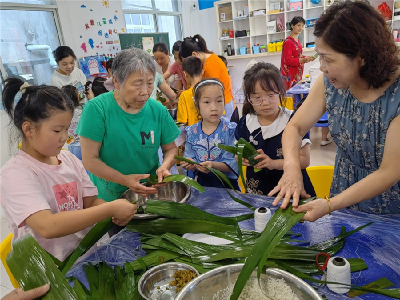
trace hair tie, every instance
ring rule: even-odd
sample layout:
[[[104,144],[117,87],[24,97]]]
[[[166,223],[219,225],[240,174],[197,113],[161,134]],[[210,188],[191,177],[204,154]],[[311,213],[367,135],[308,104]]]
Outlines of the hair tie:
[[[199,83],[196,87],[194,92],[196,93],[197,89],[201,86],[207,83],[215,83],[221,86],[224,91],[224,88],[221,82],[217,81],[218,80],[208,79],[210,80],[205,80]]]
[[[30,86],[32,86],[27,82],[25,82],[21,85],[20,90],[23,95],[26,91],[26,88]]]

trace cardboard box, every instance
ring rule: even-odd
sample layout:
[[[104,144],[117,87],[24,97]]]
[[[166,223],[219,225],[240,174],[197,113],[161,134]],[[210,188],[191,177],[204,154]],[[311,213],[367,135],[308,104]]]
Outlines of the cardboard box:
[[[231,4],[225,4],[227,5],[222,5],[218,7],[218,11],[219,19],[220,22],[232,20],[232,8]]]
[[[267,24],[267,33],[274,33],[278,32],[276,30],[276,20],[272,21],[269,21]]]

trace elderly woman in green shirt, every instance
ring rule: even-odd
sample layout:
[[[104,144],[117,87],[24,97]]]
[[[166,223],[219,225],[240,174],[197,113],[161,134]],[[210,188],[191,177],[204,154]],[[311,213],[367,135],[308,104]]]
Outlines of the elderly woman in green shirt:
[[[115,90],[98,96],[85,105],[78,127],[77,132],[81,137],[82,161],[85,167],[90,173],[90,177],[99,190],[99,197],[108,201],[116,200],[125,190],[129,188],[141,195],[155,194],[157,189],[146,187],[139,182],[152,174],[157,175],[160,182],[165,176],[170,175],[170,169],[175,163],[174,157],[177,153],[177,148],[174,141],[179,135],[180,131],[164,106],[150,97],[153,90],[155,77],[155,67],[152,59],[144,50],[132,48],[121,51],[113,61],[112,70]],[[161,145],[163,152],[163,164],[159,164],[158,150]]]

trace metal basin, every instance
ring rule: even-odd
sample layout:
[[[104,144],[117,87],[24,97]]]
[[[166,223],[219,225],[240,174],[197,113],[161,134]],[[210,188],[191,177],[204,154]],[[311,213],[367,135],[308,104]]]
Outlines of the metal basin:
[[[174,262],[170,263],[165,263],[154,267],[145,272],[138,282],[138,289],[140,294],[144,299],[149,300],[170,300],[175,299],[176,293],[176,288],[169,285],[170,282],[174,280],[174,275],[177,270],[190,270],[194,271],[198,276],[199,274],[195,268],[183,263]]]
[[[213,295],[217,293],[220,290],[227,288],[230,283],[235,283],[244,264],[235,264],[231,265],[220,267],[203,274],[193,280],[185,286],[174,300],[197,300],[202,299],[207,300],[211,300]],[[302,300],[312,300],[316,299],[321,300],[323,299],[311,286],[296,276],[280,269],[272,268],[268,268],[265,273],[260,276],[263,278],[268,278],[268,276],[279,279],[283,278],[287,284],[291,287],[292,291]],[[258,272],[254,270],[252,276],[256,277]]]
[[[176,120],[177,116],[177,108],[169,108],[167,109],[169,113],[174,120]]]
[[[165,201],[176,202],[182,203],[186,202],[190,195],[190,187],[184,183],[178,182],[169,182],[164,185],[156,187],[157,193],[149,195],[145,197],[137,194],[133,191],[129,189],[122,194],[119,198],[126,199],[131,202],[135,201],[144,208],[146,207],[146,201],[149,199],[153,199]],[[135,214],[133,219],[144,219],[155,218],[158,216],[154,214]]]

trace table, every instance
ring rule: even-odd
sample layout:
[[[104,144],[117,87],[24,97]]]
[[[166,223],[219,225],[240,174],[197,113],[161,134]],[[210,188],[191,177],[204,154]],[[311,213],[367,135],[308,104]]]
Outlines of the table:
[[[342,225],[346,227],[347,231],[354,229],[369,222],[374,222],[373,224],[347,238],[343,249],[336,254],[346,258],[363,258],[369,269],[358,272],[352,273],[352,284],[361,286],[385,276],[394,283],[396,287],[400,287],[400,215],[376,215],[350,210],[341,211],[333,212],[331,216],[326,216],[313,223],[308,222],[295,224],[292,231],[303,234],[303,239],[313,244],[323,241],[338,235]],[[100,261],[105,261],[112,265],[122,265],[127,261],[133,261],[138,256],[144,256],[145,252],[141,249],[139,240],[140,234],[124,230],[112,238],[109,242],[97,249],[88,257],[70,270],[67,276],[76,276],[82,283],[87,284],[82,265],[88,262],[96,263]],[[212,188],[207,188],[205,193],[201,193],[192,189],[188,203],[211,213],[222,216],[234,216],[252,212],[249,209],[231,200],[227,193],[224,189]],[[241,198],[255,207],[268,206],[275,210],[271,205],[273,198],[259,195],[241,194]],[[334,294],[325,286],[319,290],[320,294],[325,294],[329,300],[344,299],[348,296]],[[374,294],[366,294],[352,299],[366,299],[381,300],[390,298]],[[244,221],[239,224],[241,228],[254,230],[254,219]]]
[[[298,82],[300,83],[298,83],[288,90],[287,89],[286,94],[295,96],[295,102],[293,105],[294,109],[299,102],[300,104],[301,99],[302,99],[301,95],[308,95],[310,90],[310,83]]]

